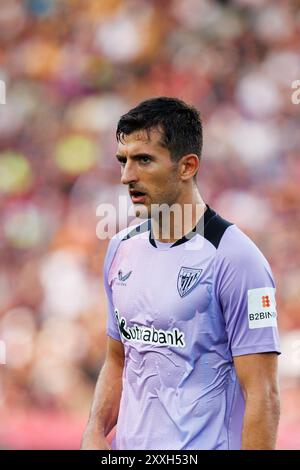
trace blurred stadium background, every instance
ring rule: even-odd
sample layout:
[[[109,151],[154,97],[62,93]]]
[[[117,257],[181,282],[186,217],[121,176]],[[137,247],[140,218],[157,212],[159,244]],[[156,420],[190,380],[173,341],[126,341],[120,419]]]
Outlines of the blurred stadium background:
[[[0,0],[0,79],[6,83],[6,104],[0,104],[0,340],[6,343],[6,364],[0,365],[0,447],[8,449],[78,448],[105,350],[105,301],[102,280],[102,265],[107,243],[96,237],[96,208],[101,201],[116,204],[118,196],[125,193],[119,184],[119,169],[113,157],[115,150],[115,127],[119,116],[142,99],[160,95],[177,96],[193,104],[201,111],[204,124],[203,166],[199,178],[199,186],[206,201],[225,217],[234,221],[251,236],[270,261],[278,286],[277,295],[283,354],[280,359],[282,410],[278,449],[300,448],[300,213],[299,106],[291,103],[292,82],[300,78],[300,1],[238,0],[227,1],[187,0]]]

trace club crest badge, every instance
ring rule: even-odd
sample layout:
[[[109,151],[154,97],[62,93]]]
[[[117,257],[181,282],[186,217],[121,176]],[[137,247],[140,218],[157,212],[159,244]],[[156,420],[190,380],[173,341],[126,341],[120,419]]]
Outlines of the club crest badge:
[[[192,268],[182,267],[178,275],[177,284],[177,288],[179,293],[181,297],[183,297],[190,293],[193,289],[198,283],[200,279],[202,271],[204,270],[200,269],[196,269]]]

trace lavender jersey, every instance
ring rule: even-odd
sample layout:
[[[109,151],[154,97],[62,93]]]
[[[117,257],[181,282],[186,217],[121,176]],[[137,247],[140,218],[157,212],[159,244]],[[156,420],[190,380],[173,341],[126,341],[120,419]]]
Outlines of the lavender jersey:
[[[248,237],[236,226],[226,221],[207,206],[204,215],[190,235],[172,244],[160,243],[153,238],[149,220],[121,232],[111,240],[105,262],[105,283],[109,305],[107,335],[124,343],[125,363],[123,374],[123,386],[114,447],[118,449],[240,449],[245,402],[234,366],[233,356],[274,351],[279,353],[274,284],[270,267],[263,255]]]

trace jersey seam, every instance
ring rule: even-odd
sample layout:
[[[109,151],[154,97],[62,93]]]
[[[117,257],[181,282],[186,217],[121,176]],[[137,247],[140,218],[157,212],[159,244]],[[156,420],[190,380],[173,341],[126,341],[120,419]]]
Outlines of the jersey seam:
[[[227,230],[233,227],[235,227],[235,224],[231,224],[233,225],[228,226],[224,232],[222,236],[219,244],[217,248],[208,240],[207,240],[215,249],[215,254],[213,264],[213,278],[212,276],[213,282],[212,281],[213,286],[215,286],[216,274],[216,263],[219,256],[221,256],[220,253],[220,248],[222,239]],[[216,295],[215,288],[214,290],[214,297],[217,302],[217,303],[220,308],[222,316],[225,322],[225,320],[223,310],[219,300]]]
[[[230,438],[230,424],[232,417],[232,412],[234,401],[236,397],[236,392],[237,380],[238,380],[236,376],[235,377],[234,384],[234,388],[232,398],[229,414],[228,419],[227,433],[228,449],[229,450],[231,449]]]

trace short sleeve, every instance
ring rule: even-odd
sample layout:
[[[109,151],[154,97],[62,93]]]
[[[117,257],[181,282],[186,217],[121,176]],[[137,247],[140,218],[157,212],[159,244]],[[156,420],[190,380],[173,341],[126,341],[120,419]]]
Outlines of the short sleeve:
[[[235,356],[266,352],[276,352],[280,354],[275,294],[275,285],[271,269],[266,259],[253,242],[241,231],[234,225],[226,230],[219,246],[216,257],[215,266],[215,294],[224,317],[228,339],[229,348],[232,356]]]
[[[106,331],[107,335],[117,340],[121,341],[117,320],[114,312],[114,308],[113,304],[111,287],[108,282],[109,276],[109,271],[116,252],[120,242],[119,238],[114,238],[110,241],[104,263],[104,283],[107,299],[107,322]]]
[[[137,224],[132,226],[127,227],[119,232],[110,240],[104,262],[104,283],[107,299],[107,303],[108,307],[107,312],[107,324],[106,331],[107,335],[117,340],[121,341],[118,324],[114,309],[111,287],[109,281],[109,274],[111,266],[121,242],[127,238],[128,234],[135,230],[139,230],[141,224]]]

